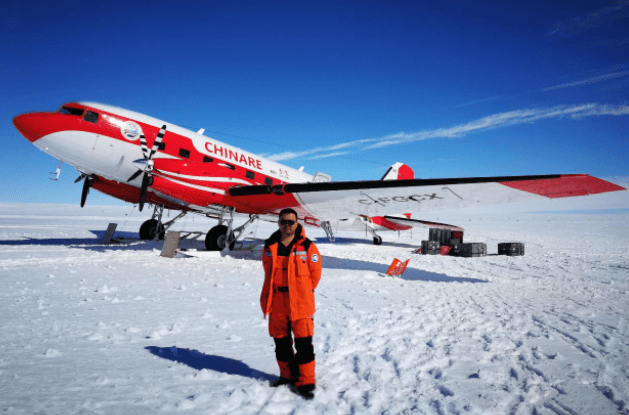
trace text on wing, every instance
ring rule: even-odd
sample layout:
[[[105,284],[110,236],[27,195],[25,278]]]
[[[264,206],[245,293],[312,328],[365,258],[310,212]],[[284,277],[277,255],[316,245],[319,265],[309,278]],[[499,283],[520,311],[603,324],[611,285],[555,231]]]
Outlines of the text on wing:
[[[440,197],[435,193],[430,194],[403,196],[373,198],[367,194],[363,194],[369,199],[359,199],[358,202],[362,204],[368,205],[377,204],[384,206],[391,202],[405,203],[412,202],[420,203],[424,201],[438,199],[444,199],[444,197]]]

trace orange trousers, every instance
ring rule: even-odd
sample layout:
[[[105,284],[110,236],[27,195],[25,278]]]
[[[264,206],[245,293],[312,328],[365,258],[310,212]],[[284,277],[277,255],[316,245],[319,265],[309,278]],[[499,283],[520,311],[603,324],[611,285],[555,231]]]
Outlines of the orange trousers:
[[[315,368],[316,364],[312,339],[314,332],[314,325],[312,317],[290,321],[289,292],[274,292],[272,309],[269,318],[269,334],[274,338],[276,358],[280,371],[280,377],[295,382],[295,386],[315,385]],[[293,335],[296,353],[293,349]]]

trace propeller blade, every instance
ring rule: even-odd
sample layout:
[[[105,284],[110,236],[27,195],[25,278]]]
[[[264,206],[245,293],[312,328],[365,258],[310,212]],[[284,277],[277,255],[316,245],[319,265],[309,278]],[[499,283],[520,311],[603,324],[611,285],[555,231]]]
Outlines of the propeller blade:
[[[151,161],[153,157],[159,146],[163,140],[167,127],[166,125],[163,125],[158,133],[151,149],[151,151],[148,157],[146,158]]]
[[[146,138],[142,132],[140,135],[140,140],[142,152],[145,159],[149,158],[148,157],[148,148]]]
[[[130,182],[137,178],[139,175],[143,173],[143,170],[138,170],[130,176],[130,178],[126,181],[129,182]]]
[[[91,185],[92,187],[93,182],[93,178],[86,176],[83,186],[82,190],[80,206],[82,208],[84,207]]]
[[[140,141],[144,157],[144,159],[140,159],[133,162],[139,169],[138,171],[131,175],[127,182],[134,181],[140,174],[144,173],[140,190],[139,211],[142,211],[146,200],[147,189],[151,185],[153,181],[151,172],[154,166],[153,157],[163,140],[167,128],[164,124],[159,131],[154,141],[149,154],[146,138],[142,133],[140,136]]]
[[[141,212],[143,208],[146,198],[147,189],[149,185],[150,178],[150,174],[149,173],[145,173],[142,180],[141,190],[140,192],[139,211]]]

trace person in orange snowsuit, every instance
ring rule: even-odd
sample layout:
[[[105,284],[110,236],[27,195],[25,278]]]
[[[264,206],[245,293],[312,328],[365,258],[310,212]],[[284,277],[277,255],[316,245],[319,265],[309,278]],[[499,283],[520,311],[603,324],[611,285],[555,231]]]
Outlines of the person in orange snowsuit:
[[[269,316],[269,334],[274,338],[276,358],[280,371],[280,377],[272,386],[294,385],[302,396],[309,399],[314,398],[315,383],[315,358],[312,340],[314,332],[313,315],[315,311],[314,291],[318,284],[321,276],[322,266],[320,253],[314,243],[306,237],[303,227],[297,221],[297,213],[291,209],[285,209],[280,212],[279,221],[280,229],[272,234],[265,244],[262,256],[265,278],[260,298],[260,302],[264,317]],[[293,334],[296,353],[293,351]]]

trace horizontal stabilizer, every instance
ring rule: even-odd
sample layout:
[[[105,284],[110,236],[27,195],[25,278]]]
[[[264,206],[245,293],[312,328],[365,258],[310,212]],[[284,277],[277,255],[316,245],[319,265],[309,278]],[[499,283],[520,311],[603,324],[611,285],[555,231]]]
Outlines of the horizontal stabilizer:
[[[414,227],[423,227],[445,229],[460,231],[464,231],[464,229],[455,225],[446,224],[437,222],[406,218],[406,217],[391,216],[385,215],[384,218],[388,220],[399,225]]]

